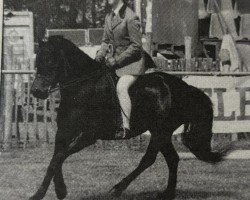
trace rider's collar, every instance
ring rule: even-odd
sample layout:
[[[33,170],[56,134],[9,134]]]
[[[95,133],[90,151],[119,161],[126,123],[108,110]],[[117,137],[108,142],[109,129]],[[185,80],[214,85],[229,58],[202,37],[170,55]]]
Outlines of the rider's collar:
[[[117,15],[118,15],[119,12],[122,7],[123,7],[124,3],[121,3],[121,4],[117,6],[114,10],[112,9],[116,16]]]

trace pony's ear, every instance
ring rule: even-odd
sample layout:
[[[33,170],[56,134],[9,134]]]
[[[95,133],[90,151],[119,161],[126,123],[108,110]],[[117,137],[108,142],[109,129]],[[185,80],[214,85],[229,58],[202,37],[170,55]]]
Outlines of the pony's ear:
[[[48,40],[48,38],[46,37],[43,38],[38,40],[39,47],[43,46]]]
[[[39,47],[43,46],[44,45],[44,41],[41,39],[39,39],[38,42]]]

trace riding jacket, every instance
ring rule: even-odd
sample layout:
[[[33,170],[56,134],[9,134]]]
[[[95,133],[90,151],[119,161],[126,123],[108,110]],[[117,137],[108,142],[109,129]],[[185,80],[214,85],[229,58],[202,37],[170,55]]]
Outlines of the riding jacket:
[[[113,55],[112,55],[115,59],[117,63],[117,67],[116,72],[117,76],[121,77],[123,75],[140,75],[144,73],[145,71],[144,59],[145,61],[144,54],[142,48],[142,36],[140,28],[140,21],[138,17],[129,7],[124,4],[119,11],[116,16],[113,11],[106,15],[105,19],[104,32],[101,47],[96,56],[100,56],[104,58],[109,51],[110,44],[113,48]]]

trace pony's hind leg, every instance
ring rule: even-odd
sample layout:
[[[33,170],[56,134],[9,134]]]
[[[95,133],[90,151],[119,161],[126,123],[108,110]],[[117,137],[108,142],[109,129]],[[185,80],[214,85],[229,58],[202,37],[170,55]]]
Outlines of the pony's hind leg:
[[[168,185],[166,190],[158,196],[160,198],[158,199],[171,200],[175,198],[175,194],[177,179],[177,171],[178,167],[179,157],[171,141],[171,138],[167,139],[166,137],[165,140],[161,141],[164,143],[161,146],[160,151],[163,155],[167,163],[169,170]]]
[[[62,166],[63,162],[58,168],[56,172],[55,173],[53,180],[55,188],[55,191],[58,199],[64,199],[67,195],[67,190],[66,185],[65,185],[63,176],[62,171]]]
[[[124,190],[128,187],[130,183],[146,169],[152,165],[155,161],[159,150],[158,146],[159,148],[158,142],[159,144],[159,138],[156,138],[152,137],[151,139],[145,155],[144,155],[137,168],[121,181],[113,187],[111,191],[111,195],[116,196],[120,196]]]

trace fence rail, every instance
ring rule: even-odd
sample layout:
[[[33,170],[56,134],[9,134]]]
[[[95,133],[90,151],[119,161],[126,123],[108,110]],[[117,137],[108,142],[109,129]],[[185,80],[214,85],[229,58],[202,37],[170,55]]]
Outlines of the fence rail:
[[[34,70],[2,70],[2,74],[28,74],[26,75],[30,74],[34,74],[37,72]]]

